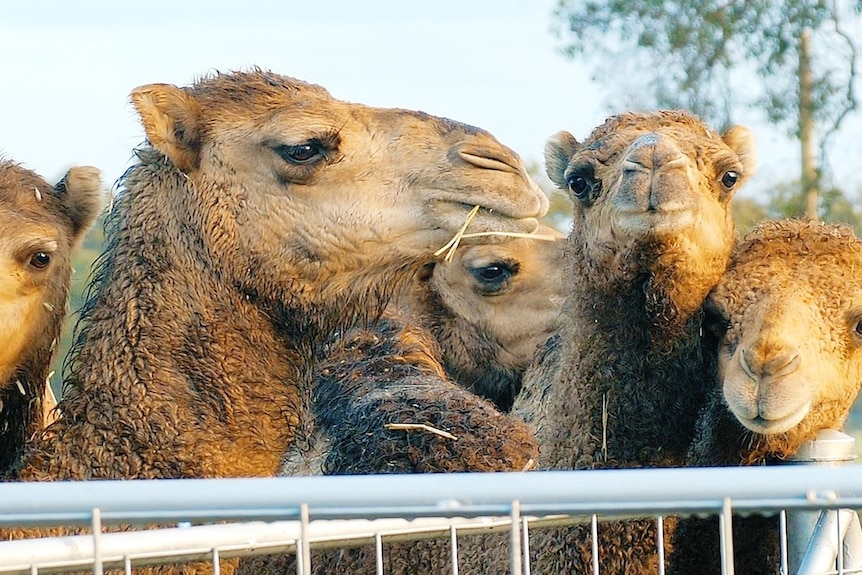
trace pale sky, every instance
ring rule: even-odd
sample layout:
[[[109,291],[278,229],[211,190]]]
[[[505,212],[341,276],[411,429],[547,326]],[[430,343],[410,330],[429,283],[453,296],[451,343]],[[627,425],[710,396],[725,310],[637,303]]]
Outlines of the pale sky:
[[[105,182],[112,184],[129,164],[132,149],[143,140],[143,133],[127,95],[136,85],[159,82],[187,85],[203,74],[257,66],[325,86],[336,98],[373,105],[416,109],[486,128],[530,162],[541,163],[543,145],[549,136],[564,128],[582,139],[608,115],[599,87],[591,82],[589,69],[562,56],[552,29],[554,0],[316,0],[312,2],[249,0],[244,2],[164,0],[77,0],[73,2],[30,0],[4,6],[0,27],[0,55],[4,77],[0,91],[0,155],[19,162],[50,179],[57,179],[72,164],[90,164],[102,168]],[[749,189],[797,176],[796,148],[779,134],[756,129],[761,160],[758,174]]]

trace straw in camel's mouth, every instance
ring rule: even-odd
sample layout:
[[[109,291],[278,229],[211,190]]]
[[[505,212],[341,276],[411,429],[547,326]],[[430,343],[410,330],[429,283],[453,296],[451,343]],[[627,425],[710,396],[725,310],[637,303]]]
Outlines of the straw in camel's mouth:
[[[452,260],[460,244],[462,239],[489,236],[493,236],[534,239],[544,241],[554,241],[558,238],[550,235],[538,234],[531,234],[516,232],[494,231],[471,233],[465,233],[469,225],[481,208],[479,205],[475,205],[468,213],[463,224],[451,239],[445,245],[434,252],[434,257],[439,257],[445,253],[444,261],[449,262]]]

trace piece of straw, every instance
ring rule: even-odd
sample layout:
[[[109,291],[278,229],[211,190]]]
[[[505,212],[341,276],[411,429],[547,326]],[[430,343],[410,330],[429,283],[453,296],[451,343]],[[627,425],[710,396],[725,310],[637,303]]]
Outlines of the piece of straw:
[[[450,263],[462,239],[493,236],[533,239],[543,241],[555,241],[559,238],[551,235],[541,234],[532,234],[516,232],[493,231],[469,233],[465,233],[467,228],[478,212],[481,206],[475,205],[468,214],[463,225],[448,243],[433,253],[436,257],[446,252],[444,260]]]
[[[394,430],[403,430],[408,431],[417,430],[426,431],[445,438],[453,440],[457,440],[457,437],[449,433],[426,424],[410,423],[388,423],[384,425],[387,429]]]
[[[480,205],[475,205],[468,214],[463,225],[449,242],[441,248],[434,252],[435,257],[440,255],[448,250],[444,259],[446,262],[450,262],[453,257],[456,250],[469,224],[475,216],[480,208]]]

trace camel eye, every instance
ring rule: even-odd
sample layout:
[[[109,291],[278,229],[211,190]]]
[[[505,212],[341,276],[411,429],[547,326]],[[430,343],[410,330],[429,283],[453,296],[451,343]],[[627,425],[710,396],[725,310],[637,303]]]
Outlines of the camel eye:
[[[281,144],[272,147],[273,151],[281,157],[285,161],[297,165],[301,165],[313,163],[322,159],[327,159],[327,152],[321,144],[316,142],[309,142],[304,144],[294,145]]]
[[[724,337],[730,326],[730,321],[721,309],[715,302],[708,300],[704,307],[703,328],[703,334],[716,342],[721,341]]]
[[[737,183],[739,179],[739,176],[737,172],[732,170],[728,170],[730,171],[725,172],[721,179],[721,183],[723,187],[729,190],[733,188]]]
[[[470,271],[480,285],[480,291],[485,294],[492,294],[500,292],[503,288],[507,286],[509,281],[518,271],[518,266],[502,262],[495,262],[487,265],[471,269]]]
[[[858,335],[862,336],[862,321],[861,321],[857,323],[855,327],[855,331]]]
[[[573,196],[576,199],[586,206],[590,204],[591,197],[594,193],[597,183],[594,174],[592,165],[588,165],[578,167],[572,170],[570,174],[566,177],[566,185]]]
[[[48,267],[51,261],[51,257],[48,253],[39,251],[32,255],[29,261],[29,265],[34,268],[38,270],[43,270]]]

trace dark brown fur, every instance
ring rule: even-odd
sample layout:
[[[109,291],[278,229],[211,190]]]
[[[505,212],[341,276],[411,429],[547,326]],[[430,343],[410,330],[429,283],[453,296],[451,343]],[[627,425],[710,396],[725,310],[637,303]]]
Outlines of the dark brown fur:
[[[332,475],[378,473],[413,473],[487,471],[522,471],[532,467],[538,454],[536,441],[529,426],[510,415],[500,413],[493,405],[448,379],[442,370],[440,349],[436,341],[427,333],[413,326],[398,314],[390,313],[372,329],[354,329],[336,342],[318,367],[310,428],[304,441],[298,441],[286,457],[283,473],[287,475],[322,473]],[[386,545],[387,572],[399,573],[445,563],[449,555],[448,543],[423,541],[414,543]],[[315,573],[352,573],[373,570],[375,551],[366,547],[347,550],[314,551],[312,565]],[[274,556],[242,561],[240,573],[290,573],[295,571],[293,556]],[[425,424],[428,429],[390,429],[391,424]],[[481,541],[496,542],[496,537],[490,536]]]

